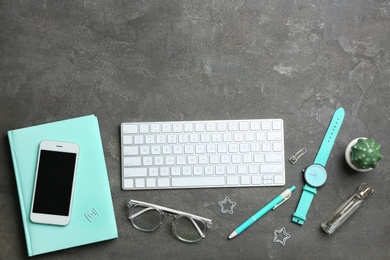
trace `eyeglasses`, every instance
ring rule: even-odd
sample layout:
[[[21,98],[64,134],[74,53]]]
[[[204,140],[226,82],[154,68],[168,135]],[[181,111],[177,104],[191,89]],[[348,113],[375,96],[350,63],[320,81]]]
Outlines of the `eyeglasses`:
[[[127,205],[129,208],[129,219],[131,223],[136,229],[146,232],[153,232],[161,225],[165,215],[174,217],[172,228],[173,234],[180,240],[189,243],[194,243],[199,241],[205,237],[205,233],[212,224],[212,220],[195,215],[172,209],[156,205],[135,200],[130,200]]]

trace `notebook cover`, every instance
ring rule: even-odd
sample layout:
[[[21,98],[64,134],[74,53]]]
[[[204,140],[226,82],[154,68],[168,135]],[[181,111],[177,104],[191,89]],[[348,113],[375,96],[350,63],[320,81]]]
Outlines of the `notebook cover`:
[[[35,126],[8,131],[10,145],[20,204],[26,240],[28,255],[31,256],[73,247],[110,239],[118,238],[117,229],[102,144],[97,118],[93,115],[82,117]],[[67,226],[58,226],[32,223],[30,219],[30,213],[36,167],[40,141],[48,140],[78,143],[80,149],[71,220]]]

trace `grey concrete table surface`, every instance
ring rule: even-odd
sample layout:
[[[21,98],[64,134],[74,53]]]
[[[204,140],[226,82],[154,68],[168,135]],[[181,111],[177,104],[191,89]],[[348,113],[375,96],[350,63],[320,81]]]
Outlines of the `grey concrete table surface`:
[[[37,259],[318,259],[390,259],[389,163],[390,59],[390,1],[356,1],[352,0],[330,1],[54,1],[18,1],[2,0],[0,4],[0,125],[1,141],[0,152],[0,259],[26,259],[27,255],[16,186],[7,136],[8,130],[95,113],[99,121],[119,235],[118,239],[38,256]],[[122,191],[120,175],[120,123],[127,121],[145,121],[235,119],[243,118],[283,118],[285,130],[286,187],[239,188],[138,191]],[[172,236],[168,219],[157,232],[150,234],[137,231],[128,223],[126,204],[130,198],[158,204],[210,218],[214,224],[203,240],[196,244],[185,244]],[[326,167],[329,174],[328,182],[318,191],[303,227],[292,223],[291,216],[296,207],[304,184],[301,171],[306,165],[312,163],[333,112],[337,107],[345,107],[346,117]],[[353,139],[360,136],[371,137],[382,144],[383,158],[376,169],[368,173],[356,173],[347,166],[343,157],[345,147]],[[368,182],[375,190],[374,194],[333,236],[325,235],[320,228],[321,223],[361,182]],[[226,238],[236,226],[291,184],[297,187],[290,200],[275,211],[269,213],[238,237],[230,241]],[[284,246],[273,242],[273,231],[284,227],[291,236]],[[237,204],[232,215],[221,213],[218,203],[227,196]],[[293,166],[286,160],[303,146],[309,151]]]

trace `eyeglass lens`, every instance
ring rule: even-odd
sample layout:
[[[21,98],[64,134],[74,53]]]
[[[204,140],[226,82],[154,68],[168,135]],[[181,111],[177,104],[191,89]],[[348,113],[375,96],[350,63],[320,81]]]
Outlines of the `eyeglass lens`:
[[[162,222],[163,217],[163,213],[156,209],[152,207],[147,207],[140,205],[134,205],[130,210],[130,219],[133,226],[142,231],[150,232],[155,230],[159,227]],[[190,218],[183,216],[177,216],[174,221],[172,228],[173,232],[177,238],[185,242],[196,242],[200,240],[204,235],[206,231],[207,227],[203,221]]]
[[[207,228],[205,223],[202,221],[182,216],[176,218],[173,224],[173,231],[178,238],[183,241],[188,242],[195,242],[200,240],[205,234]]]
[[[158,210],[151,207],[146,207],[138,205],[136,205],[130,209],[130,219],[133,225],[138,229],[144,231],[149,232],[153,231],[159,227],[161,223],[163,218],[163,214],[159,211]]]

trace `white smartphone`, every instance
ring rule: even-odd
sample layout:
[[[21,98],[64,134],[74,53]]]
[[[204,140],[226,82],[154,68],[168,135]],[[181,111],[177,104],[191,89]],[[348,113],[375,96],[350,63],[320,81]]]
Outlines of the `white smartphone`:
[[[74,143],[51,141],[45,141],[40,142],[38,159],[34,187],[30,218],[32,222],[46,224],[60,225],[64,226],[70,223],[73,198],[76,176],[79,153],[79,146]]]

